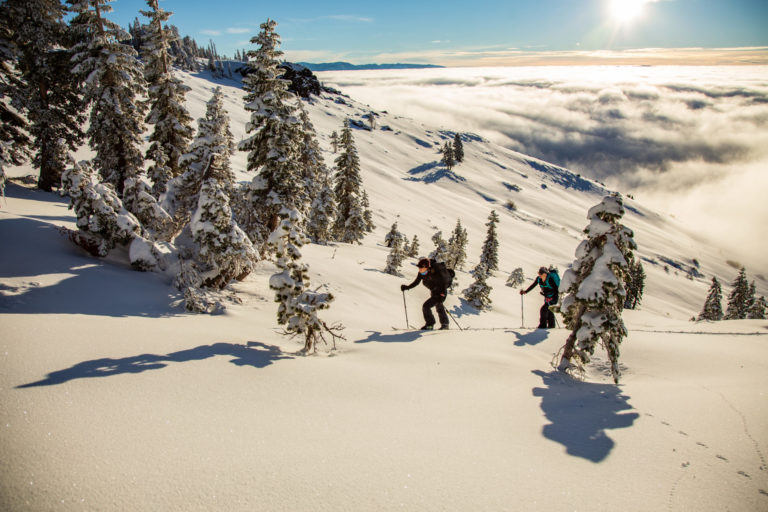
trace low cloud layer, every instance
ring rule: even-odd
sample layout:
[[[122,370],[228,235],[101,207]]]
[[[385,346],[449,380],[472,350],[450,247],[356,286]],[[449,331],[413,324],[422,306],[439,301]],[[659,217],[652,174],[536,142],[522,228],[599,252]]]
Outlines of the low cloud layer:
[[[748,67],[552,67],[418,70],[390,72],[323,73],[321,79],[375,108],[419,119],[438,120],[446,129],[476,132],[504,146],[566,167],[599,180],[650,205],[675,215],[678,219],[718,241],[718,245],[735,246],[737,255],[752,251],[745,258],[754,264],[763,263],[768,246],[763,232],[768,221],[768,204],[764,192],[768,184],[768,77],[765,66]]]

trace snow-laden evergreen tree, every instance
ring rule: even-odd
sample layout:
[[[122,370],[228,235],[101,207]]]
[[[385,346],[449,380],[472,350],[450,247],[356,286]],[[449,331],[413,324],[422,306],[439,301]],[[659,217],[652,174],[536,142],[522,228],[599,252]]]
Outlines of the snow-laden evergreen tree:
[[[172,178],[162,199],[163,208],[173,217],[177,233],[188,222],[198,203],[200,190],[204,181],[210,178],[215,179],[230,197],[234,194],[235,178],[230,166],[230,156],[234,146],[229,128],[229,119],[223,107],[221,88],[215,87],[212,98],[207,102],[205,117],[198,119],[198,129],[196,137],[190,146],[190,152],[180,157],[180,163],[185,170],[180,176]]]
[[[463,269],[466,258],[466,249],[468,242],[468,234],[466,229],[464,229],[459,218],[455,227],[448,241],[448,251],[445,259],[447,267],[458,270]]]
[[[279,211],[283,208],[301,210],[302,194],[302,176],[298,156],[298,148],[300,135],[299,122],[296,113],[296,98],[288,89],[289,82],[281,78],[285,71],[279,67],[282,52],[278,49],[281,37],[275,32],[276,22],[268,20],[261,25],[259,34],[250,41],[259,47],[248,52],[250,72],[242,81],[245,92],[245,109],[251,113],[251,119],[246,125],[246,133],[252,134],[238,145],[239,149],[248,152],[247,170],[258,173],[249,186],[246,209],[238,214],[238,220],[256,247],[261,247],[261,251],[267,250],[265,243],[269,234],[276,229],[279,223]]]
[[[317,137],[316,132],[308,114],[301,101],[299,101],[299,118],[301,123],[300,128],[301,129],[299,146],[299,161],[303,183],[301,190],[301,198],[298,204],[300,213],[311,222],[311,214],[313,205],[321,192],[321,188],[325,185],[323,178],[328,172]]]
[[[330,172],[324,165],[318,178],[318,194],[315,198],[311,206],[309,222],[307,228],[307,232],[311,240],[315,243],[326,245],[332,238],[332,228],[337,215],[335,196],[332,186]]]
[[[398,230],[398,223],[394,222],[389,232],[385,235],[384,242],[386,246],[391,248],[393,246],[395,239],[403,238],[403,234]]]
[[[337,153],[339,144],[340,144],[340,140],[337,132],[333,131],[331,135],[331,142],[334,154]]]
[[[756,298],[753,304],[748,313],[748,319],[766,319],[766,311],[768,307],[765,296],[761,296]]]
[[[197,207],[190,223],[193,240],[199,245],[199,256],[206,267],[201,273],[203,286],[222,290],[235,278],[241,279],[251,272],[259,259],[258,254],[244,232],[239,228],[234,220],[225,188],[215,178],[208,178],[202,184]]]
[[[627,309],[636,309],[641,302],[644,289],[645,279],[646,276],[643,268],[641,262],[638,260],[634,262],[631,262],[628,270],[627,282],[625,284],[627,294],[624,307]]]
[[[732,290],[728,297],[727,309],[724,318],[725,320],[742,319],[746,319],[749,306],[749,284],[746,275],[746,271],[743,266],[739,272],[732,285]]]
[[[69,150],[73,151],[81,145],[84,135],[81,128],[85,121],[84,109],[79,91],[80,83],[70,72],[72,54],[65,48],[67,44],[67,26],[64,21],[64,5],[58,0],[6,0],[3,5],[3,16],[10,16],[6,21],[19,52],[18,68],[21,72],[24,86],[18,91],[29,120],[29,132],[33,139],[34,157],[33,166],[39,170],[38,188],[49,191],[60,185],[61,176],[67,164]]]
[[[523,284],[525,280],[524,273],[522,268],[519,267],[512,271],[512,272],[508,278],[505,286],[513,287],[514,288],[519,287]]]
[[[275,302],[279,303],[277,315],[278,323],[285,326],[285,333],[295,336],[301,334],[304,338],[304,354],[316,350],[317,341],[325,341],[325,334],[330,334],[335,344],[336,338],[341,338],[340,332],[342,328],[339,324],[330,326],[318,317],[318,310],[327,309],[334,299],[333,295],[310,290],[309,284],[308,266],[302,263],[300,250],[304,243],[304,236],[297,226],[301,224],[299,212],[295,209],[284,208],[279,212],[280,224],[270,235],[269,240],[270,249],[276,256],[276,262],[279,272],[272,275],[269,282],[271,287],[275,292]]]
[[[441,151],[442,155],[442,161],[443,163],[449,171],[455,166],[456,162],[453,147],[450,142],[446,142],[443,147]]]
[[[76,225],[83,235],[80,239],[73,238],[74,242],[80,245],[93,254],[103,257],[112,249],[118,245],[129,245],[135,237],[141,234],[141,225],[137,218],[125,209],[111,184],[97,182],[96,175],[91,163],[87,161],[81,161],[66,169],[62,177],[62,191],[70,197],[69,209],[73,209],[77,218]]]
[[[574,261],[563,277],[560,289],[565,295],[559,308],[564,317],[566,326],[572,331],[566,342],[558,369],[565,371],[570,367],[572,358],[585,364],[589,362],[598,342],[602,343],[610,357],[613,380],[617,383],[621,374],[619,364],[620,344],[627,333],[621,315],[626,295],[624,283],[627,279],[629,265],[634,259],[635,244],[632,231],[619,222],[625,213],[621,196],[614,194],[604,197],[600,203],[589,210],[587,217],[591,222],[584,231],[586,237],[576,249]]]
[[[230,119],[223,102],[224,95],[221,87],[217,86],[213,90],[212,96],[206,105],[206,112],[204,117],[198,120],[198,131],[195,139],[190,147],[190,153],[196,156],[189,160],[183,160],[184,167],[192,161],[208,161],[210,154],[216,155],[212,158],[206,176],[216,179],[229,195],[235,187],[235,176],[230,163],[231,156],[236,148],[233,135],[230,128]]]
[[[403,245],[405,238],[399,232],[392,238],[390,246],[391,248],[387,258],[387,264],[384,270],[385,273],[396,276],[401,276],[400,270],[399,270],[405,257],[405,253],[403,249]]]
[[[417,235],[414,235],[414,236],[409,247],[409,251],[406,253],[408,257],[416,257],[419,253],[420,245],[419,240]]]
[[[492,300],[489,295],[493,288],[487,283],[487,279],[491,274],[483,262],[479,262],[472,272],[474,277],[474,281],[468,288],[463,291],[463,298],[472,306],[481,311],[491,309]]]
[[[169,51],[173,36],[169,28],[163,26],[172,13],[159,7],[158,0],[146,0],[151,10],[140,13],[150,19],[144,44],[145,58],[144,77],[148,85],[148,97],[149,111],[145,120],[147,124],[153,125],[154,129],[149,138],[151,144],[146,153],[146,158],[155,161],[146,172],[153,184],[152,191],[157,198],[166,191],[168,181],[174,177],[181,175],[185,168],[179,158],[188,152],[188,146],[194,134],[192,119],[184,105],[186,93],[190,90],[180,79],[174,76]]]
[[[464,158],[464,150],[463,145],[460,134],[457,132],[454,137],[453,144],[453,151],[455,162],[459,163],[463,162]]]
[[[498,249],[499,243],[496,231],[496,225],[500,220],[498,215],[493,209],[488,218],[488,223],[484,224],[488,227],[486,238],[484,242],[480,258],[480,262],[488,271],[489,276],[493,276],[493,271],[498,270]]]
[[[696,320],[702,320],[719,321],[723,319],[722,300],[722,289],[720,284],[716,277],[712,277],[712,284],[710,288],[702,310]]]
[[[132,47],[121,42],[130,37],[119,26],[103,17],[105,13],[111,12],[110,0],[70,0],[75,17],[72,22],[80,32],[75,51],[73,73],[85,78],[84,97],[91,107],[89,128],[87,134],[90,146],[95,152],[94,164],[104,181],[114,186],[118,196],[122,196],[125,179],[143,174],[143,160],[141,152],[144,106],[138,99],[144,94],[144,83],[141,66]]]
[[[429,254],[429,258],[434,260],[438,262],[445,262],[448,255],[448,246],[447,242],[443,239],[442,235],[442,231],[437,231],[432,237],[432,241],[435,247],[435,249]]]
[[[177,232],[172,216],[162,207],[152,194],[151,188],[140,178],[136,177],[126,178],[124,183],[123,202],[125,209],[133,214],[139,220],[143,231],[152,239],[169,243]]]
[[[365,231],[370,233],[375,229],[375,225],[373,221],[373,216],[372,212],[370,208],[370,203],[367,191],[363,189],[361,204],[363,211],[363,218],[365,227]]]
[[[28,123],[19,110],[19,98],[21,90],[25,85],[15,67],[18,49],[12,38],[12,31],[10,26],[11,18],[7,5],[3,4],[0,7],[0,198],[4,194],[4,190],[6,178],[4,168],[9,165],[20,165],[25,162],[30,155],[30,138],[28,132]]]
[[[749,287],[747,302],[747,318],[749,315],[749,311],[751,311],[754,306],[755,302],[757,298],[756,293],[756,286],[754,281],[752,281]]]
[[[361,243],[367,230],[367,226],[364,215],[363,196],[364,192],[360,172],[360,162],[348,119],[346,119],[340,136],[341,152],[336,159],[336,168],[334,192],[336,197],[337,207],[337,217],[334,227],[334,235],[336,240],[348,243]]]

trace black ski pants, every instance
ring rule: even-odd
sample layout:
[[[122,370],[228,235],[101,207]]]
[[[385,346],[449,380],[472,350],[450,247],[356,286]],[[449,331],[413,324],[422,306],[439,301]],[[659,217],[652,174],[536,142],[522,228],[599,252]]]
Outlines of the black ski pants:
[[[558,297],[556,294],[555,296],[549,298],[545,297],[545,301],[543,305],[540,310],[540,318],[538,328],[554,328],[556,324],[555,319],[555,315],[549,308],[557,303]]]
[[[432,296],[423,304],[422,309],[425,322],[425,325],[431,326],[435,324],[435,318],[431,310],[433,306],[436,310],[442,327],[449,325],[449,322],[445,308],[443,304],[446,297],[438,294],[432,294]]]

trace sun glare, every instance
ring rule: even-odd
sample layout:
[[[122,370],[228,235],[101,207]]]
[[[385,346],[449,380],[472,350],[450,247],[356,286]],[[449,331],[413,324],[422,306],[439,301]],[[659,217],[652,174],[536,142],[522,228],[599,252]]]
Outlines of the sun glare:
[[[610,0],[610,12],[613,20],[621,24],[629,23],[638,17],[641,13],[644,6],[650,0]]]

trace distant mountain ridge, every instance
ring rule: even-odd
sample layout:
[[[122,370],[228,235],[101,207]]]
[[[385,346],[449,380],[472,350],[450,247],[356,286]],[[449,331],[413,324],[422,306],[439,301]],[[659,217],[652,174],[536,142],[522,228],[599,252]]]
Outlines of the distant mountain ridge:
[[[358,70],[400,69],[444,68],[444,66],[425,64],[412,64],[406,63],[384,64],[367,64],[357,65],[346,62],[314,63],[302,62],[297,63],[313,71],[335,71]]]

